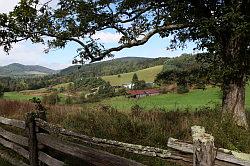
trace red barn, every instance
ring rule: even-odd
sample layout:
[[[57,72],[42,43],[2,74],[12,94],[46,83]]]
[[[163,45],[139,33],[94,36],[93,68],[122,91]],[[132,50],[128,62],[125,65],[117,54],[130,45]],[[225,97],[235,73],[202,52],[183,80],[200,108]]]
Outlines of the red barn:
[[[160,90],[156,89],[147,89],[145,90],[130,90],[127,92],[130,96],[131,97],[138,98],[147,96],[151,96],[160,94]]]

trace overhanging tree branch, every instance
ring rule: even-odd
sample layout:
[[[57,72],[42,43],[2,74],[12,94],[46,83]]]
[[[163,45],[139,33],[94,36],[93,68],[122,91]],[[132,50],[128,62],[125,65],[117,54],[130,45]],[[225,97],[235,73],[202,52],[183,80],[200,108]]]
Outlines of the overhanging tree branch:
[[[178,24],[174,25],[168,25],[159,27],[151,31],[144,35],[144,37],[142,39],[129,41],[128,43],[125,43],[117,47],[115,47],[105,50],[101,53],[100,54],[95,56],[91,55],[90,56],[91,62],[102,60],[107,55],[113,52],[121,51],[122,50],[126,48],[129,48],[142,45],[146,43],[150,38],[156,34],[161,32],[164,31],[169,31],[177,29],[182,29],[187,27],[190,25],[182,24]]]

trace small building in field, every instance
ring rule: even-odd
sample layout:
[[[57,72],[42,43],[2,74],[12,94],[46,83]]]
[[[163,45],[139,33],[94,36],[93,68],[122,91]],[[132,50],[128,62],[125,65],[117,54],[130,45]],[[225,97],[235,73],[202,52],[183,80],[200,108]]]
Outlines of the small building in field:
[[[128,89],[132,89],[133,88],[133,84],[131,83],[124,83],[126,84],[122,84],[122,86]]]
[[[144,90],[130,90],[126,92],[129,94],[129,97],[138,98],[149,96],[158,95],[160,94],[160,90],[156,89],[148,89]]]

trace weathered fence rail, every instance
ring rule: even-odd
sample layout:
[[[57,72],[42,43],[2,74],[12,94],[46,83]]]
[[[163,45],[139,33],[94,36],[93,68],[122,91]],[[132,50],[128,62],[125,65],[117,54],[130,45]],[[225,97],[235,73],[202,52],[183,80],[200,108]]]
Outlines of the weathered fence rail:
[[[184,165],[207,166],[217,165],[220,166],[234,166],[239,165],[246,166],[250,166],[250,155],[241,153],[240,155],[234,155],[239,153],[227,150],[215,148],[213,142],[213,137],[210,135],[205,133],[205,129],[201,127],[192,127],[193,144],[185,143],[173,138],[168,138],[168,150],[154,147],[131,144],[117,141],[91,137],[70,131],[49,123],[41,119],[37,118],[33,114],[29,114],[26,119],[26,121],[17,120],[0,117],[0,123],[6,125],[21,129],[25,134],[21,135],[15,134],[0,127],[0,144],[12,150],[29,161],[29,164],[22,161],[17,161],[6,154],[2,151],[0,151],[0,156],[15,165],[25,166],[30,165],[35,166],[40,165],[40,162],[50,166],[63,166],[65,163],[58,158],[58,156],[49,155],[44,151],[45,147],[52,149],[66,155],[75,157],[93,165],[102,166],[116,165],[123,166],[141,166],[142,164],[104,151],[68,141],[70,138],[84,143],[102,147],[109,147],[126,151],[131,153],[165,159],[177,162]],[[238,157],[243,154],[245,158]],[[60,139],[58,136],[62,137],[67,139]]]

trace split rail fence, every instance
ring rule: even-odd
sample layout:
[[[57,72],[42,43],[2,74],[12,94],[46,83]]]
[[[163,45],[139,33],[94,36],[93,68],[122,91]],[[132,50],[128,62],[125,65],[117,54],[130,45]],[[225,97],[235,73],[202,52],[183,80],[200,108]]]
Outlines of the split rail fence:
[[[49,123],[45,121],[45,116],[41,114],[39,115],[32,113],[28,113],[25,121],[23,121],[1,117],[0,118],[0,123],[2,127],[0,127],[0,144],[5,147],[23,157],[25,160],[17,160],[7,154],[5,150],[0,150],[0,157],[7,160],[13,165],[24,166],[32,165],[33,166],[43,165],[54,166],[63,166],[64,164],[63,157],[52,155],[55,153],[47,153],[45,149],[49,149],[62,155],[67,155],[82,160],[90,165],[103,166],[143,166],[141,163],[100,150],[77,143],[77,144],[67,140],[78,140],[81,142],[95,146],[115,148],[139,155],[154,157],[160,158],[164,160],[170,160],[179,163],[180,165],[209,166],[234,166],[238,165],[245,166],[250,166],[250,160],[240,158],[236,156],[250,156],[247,154],[242,154],[234,155],[235,152],[228,150],[215,148],[214,143],[213,136],[205,133],[205,129],[203,127],[197,126],[192,127],[193,144],[185,143],[173,138],[168,138],[168,150],[154,147],[125,143],[117,141],[91,137],[70,131]],[[21,135],[13,133],[14,129],[12,128],[17,128],[23,131]],[[5,128],[11,128],[11,132]]]

